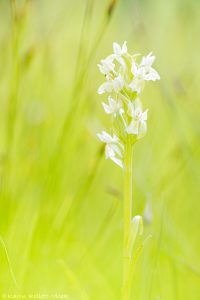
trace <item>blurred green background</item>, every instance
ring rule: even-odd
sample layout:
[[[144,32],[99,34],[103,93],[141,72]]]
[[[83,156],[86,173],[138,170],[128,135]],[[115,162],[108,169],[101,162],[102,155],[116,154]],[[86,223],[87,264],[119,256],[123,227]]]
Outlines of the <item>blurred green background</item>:
[[[129,52],[147,54],[151,51],[156,55],[155,67],[162,78],[157,84],[148,84],[141,98],[149,110],[148,135],[134,148],[134,186],[133,215],[140,214],[145,217],[144,236],[153,235],[146,244],[137,264],[133,279],[132,299],[143,300],[200,300],[200,118],[200,54],[200,0],[124,0],[119,1],[101,0],[40,0],[28,1],[0,0],[0,7],[0,271],[0,296],[21,295],[28,299],[29,294],[47,294],[50,299],[56,299],[56,294],[71,300],[113,300],[120,299],[122,275],[122,171],[110,161],[105,160],[102,146],[95,133],[110,126],[108,117],[104,114],[101,104],[107,97],[97,95],[97,88],[104,81],[97,68],[98,61],[112,52],[112,43],[127,40]]]

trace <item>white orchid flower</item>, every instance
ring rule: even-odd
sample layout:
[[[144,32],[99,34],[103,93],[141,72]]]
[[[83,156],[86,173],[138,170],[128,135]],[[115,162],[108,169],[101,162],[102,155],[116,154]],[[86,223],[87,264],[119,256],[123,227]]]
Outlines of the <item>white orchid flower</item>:
[[[106,159],[111,159],[113,161],[122,168],[123,168],[122,155],[120,148],[115,144],[107,144],[105,149],[105,153]]]
[[[152,52],[150,53],[146,56],[143,57],[141,62],[139,66],[141,67],[139,68],[144,68],[146,73],[145,76],[149,73],[152,73],[153,74],[155,79],[144,79],[147,80],[159,80],[160,78],[159,74],[158,73],[155,69],[152,68],[152,65],[155,60],[155,56],[152,55]]]
[[[101,73],[105,75],[107,79],[111,79],[110,73],[111,74],[115,74],[116,76],[115,68],[115,64],[113,63],[114,59],[118,60],[119,63],[125,67],[125,63],[121,57],[123,55],[127,54],[127,49],[126,42],[123,43],[122,47],[118,44],[114,42],[113,44],[113,48],[114,54],[112,54],[105,58],[100,61],[100,64],[97,65]]]
[[[122,168],[123,168],[123,164],[122,159],[123,155],[122,154],[123,146],[116,135],[111,136],[111,135],[104,131],[101,132],[103,133],[98,133],[97,135],[100,140],[106,144],[105,151],[105,153],[106,159],[110,159],[113,161]]]
[[[111,55],[106,58],[101,60],[100,64],[97,65],[101,73],[105,75],[109,80],[110,76],[110,73],[114,73],[115,71],[114,72],[115,64],[113,63],[114,57],[115,59],[114,55]]]
[[[152,69],[152,65],[155,59],[155,56],[152,55],[152,53],[149,53],[148,55],[142,58],[142,62],[140,64],[140,68],[144,68],[145,72],[144,76],[144,80],[149,80],[153,81],[160,80],[160,77],[157,71],[153,68]]]
[[[148,55],[143,57],[141,62],[140,65],[141,66],[147,67],[151,67],[155,60],[155,56],[152,55],[152,53],[151,51]]]
[[[147,122],[147,114],[148,110],[146,110],[143,112],[139,104],[139,101],[135,100],[132,104],[132,102],[129,103],[128,113],[132,118],[131,122],[130,123],[127,127],[126,130],[128,134],[133,134],[138,135],[138,139],[139,138],[143,137],[146,133],[147,129],[146,120]]]
[[[127,43],[126,41],[122,44],[122,48],[118,43],[114,42],[113,45],[113,50],[114,54],[113,54],[115,58],[118,62],[122,68],[122,70],[126,70],[126,64],[124,58],[123,60],[123,56],[126,56],[128,54],[127,51]]]
[[[116,93],[120,92],[123,88],[125,84],[124,81],[124,80],[121,74],[120,73],[117,77],[112,80],[110,80],[104,83],[99,87],[98,92],[100,94],[107,93],[105,92],[110,93],[114,91]]]
[[[132,81],[129,85],[129,87],[130,87],[132,91],[134,91],[138,93],[140,93],[144,83],[145,69],[143,68],[139,68],[135,62],[135,61],[132,62],[132,66],[131,70],[134,77]]]
[[[108,98],[108,104],[105,104],[103,101],[102,104],[104,109],[107,114],[113,114],[115,118],[116,116],[116,114],[119,113],[120,113],[120,114],[124,112],[123,107],[121,100],[117,100],[113,99],[110,95]]]
[[[144,81],[155,81],[160,79],[160,77],[156,70],[152,68],[152,65],[155,59],[155,56],[152,56],[152,53],[149,53],[147,56],[143,57],[141,62],[138,66],[134,60],[133,59],[132,64],[131,71],[134,76],[133,80],[132,81],[129,85],[129,86],[133,92],[134,91],[138,93],[140,93],[144,83]]]

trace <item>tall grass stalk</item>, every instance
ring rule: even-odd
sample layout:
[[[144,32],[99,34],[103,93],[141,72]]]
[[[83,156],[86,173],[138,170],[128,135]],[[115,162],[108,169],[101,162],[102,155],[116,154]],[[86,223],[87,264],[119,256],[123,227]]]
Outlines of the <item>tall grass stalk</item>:
[[[132,167],[133,151],[133,146],[130,141],[130,139],[129,138],[125,146],[124,155],[124,201],[123,205],[124,205],[123,209],[124,227],[123,232],[124,236],[123,249],[123,276],[122,299],[124,300],[128,300],[130,297],[130,289],[131,291],[129,276],[130,278],[131,257],[129,249],[129,239],[131,231],[132,208],[132,181],[133,171]]]

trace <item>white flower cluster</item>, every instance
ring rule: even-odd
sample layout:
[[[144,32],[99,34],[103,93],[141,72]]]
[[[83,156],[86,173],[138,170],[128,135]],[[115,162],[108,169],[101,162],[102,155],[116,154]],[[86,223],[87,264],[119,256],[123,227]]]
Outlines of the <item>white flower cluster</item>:
[[[112,115],[114,135],[113,136],[104,131],[101,133],[97,134],[100,140],[106,144],[106,158],[112,160],[121,167],[123,168],[123,154],[124,146],[128,138],[133,143],[144,136],[146,134],[147,128],[146,122],[147,120],[147,110],[143,111],[141,102],[139,96],[144,86],[145,81],[155,81],[160,79],[160,77],[156,70],[152,67],[155,57],[151,53],[141,59],[140,63],[136,62],[139,54],[134,55],[130,55],[127,50],[126,42],[125,41],[121,47],[118,43],[113,43],[113,54],[102,60],[98,66],[101,73],[105,76],[106,80],[98,89],[98,93],[101,94],[108,93],[108,103],[102,103],[104,109],[106,113]]]

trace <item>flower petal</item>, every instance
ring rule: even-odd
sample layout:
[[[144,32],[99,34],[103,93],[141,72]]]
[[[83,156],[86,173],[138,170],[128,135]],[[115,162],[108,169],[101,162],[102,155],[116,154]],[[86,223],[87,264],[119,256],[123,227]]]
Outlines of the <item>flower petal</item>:
[[[125,41],[122,46],[122,53],[125,54],[127,53],[127,41]]]
[[[121,55],[121,48],[119,44],[115,42],[113,44],[113,51],[115,55]]]

